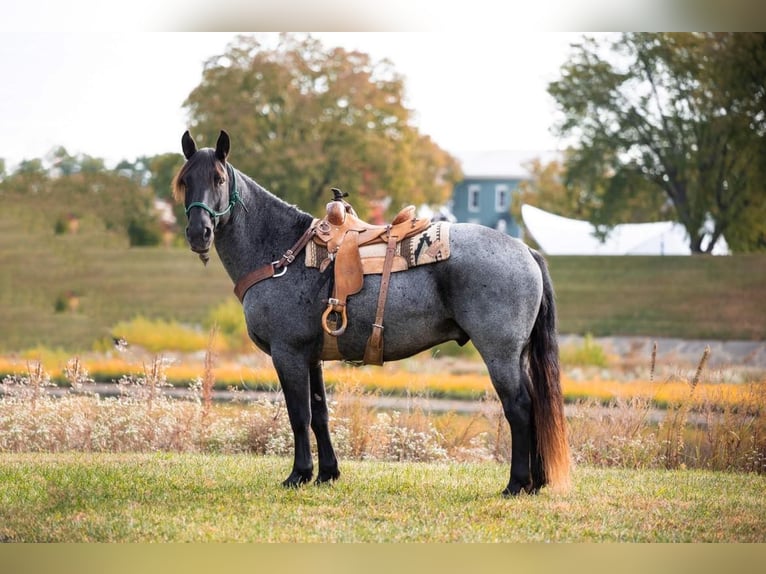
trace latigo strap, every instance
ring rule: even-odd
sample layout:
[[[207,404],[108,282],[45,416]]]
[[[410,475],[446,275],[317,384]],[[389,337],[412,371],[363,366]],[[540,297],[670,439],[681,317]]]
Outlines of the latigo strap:
[[[375,321],[372,326],[372,333],[368,340],[365,350],[364,359],[364,364],[383,365],[383,320],[393,261],[396,250],[397,236],[393,235],[389,235],[385,259],[382,276]]]

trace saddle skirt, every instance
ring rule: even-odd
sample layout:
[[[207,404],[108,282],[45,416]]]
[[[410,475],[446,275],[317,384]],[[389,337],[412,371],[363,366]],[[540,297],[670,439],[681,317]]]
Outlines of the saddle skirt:
[[[449,236],[450,228],[450,222],[436,222],[430,224],[426,229],[416,235],[407,238],[397,243],[391,272],[397,272],[404,271],[413,267],[440,262],[449,258],[450,254]],[[387,247],[386,242],[378,242],[359,246],[359,252],[362,268],[364,274],[382,274]],[[329,256],[328,246],[323,242],[315,240],[307,244],[305,251],[305,263],[306,267],[320,268]]]

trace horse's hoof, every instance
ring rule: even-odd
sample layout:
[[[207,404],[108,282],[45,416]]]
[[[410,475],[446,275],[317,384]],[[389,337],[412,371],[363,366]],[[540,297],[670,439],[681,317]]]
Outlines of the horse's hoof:
[[[535,495],[539,493],[539,488],[535,486],[531,483],[527,485],[522,485],[519,483],[515,483],[511,482],[502,492],[503,497],[513,497],[517,496],[523,492],[531,495]]]
[[[320,470],[316,479],[315,484],[318,485],[330,483],[336,480],[340,477],[340,471],[336,468],[328,470]]]
[[[307,471],[301,472],[293,470],[289,476],[282,482],[282,486],[286,488],[297,488],[311,481],[312,471]]]

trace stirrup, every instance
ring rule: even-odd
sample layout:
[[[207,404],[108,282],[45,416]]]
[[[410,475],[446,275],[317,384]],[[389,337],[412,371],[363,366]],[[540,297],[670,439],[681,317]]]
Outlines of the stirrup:
[[[347,327],[348,319],[345,305],[341,305],[337,299],[332,298],[328,300],[328,305],[322,316],[322,326],[325,332],[332,336],[337,337],[343,334]],[[332,311],[341,315],[341,324],[339,328],[333,330],[329,325],[329,316]]]

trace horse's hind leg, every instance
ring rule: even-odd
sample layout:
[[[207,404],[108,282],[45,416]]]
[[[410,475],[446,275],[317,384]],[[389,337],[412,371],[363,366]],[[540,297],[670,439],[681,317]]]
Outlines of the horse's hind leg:
[[[321,363],[317,363],[309,370],[311,394],[311,427],[315,435],[317,443],[319,463],[319,470],[316,482],[318,484],[337,479],[340,475],[337,459],[331,441],[329,429],[329,417]]]
[[[535,491],[531,464],[537,459],[532,414],[532,406],[526,373],[522,370],[519,359],[521,351],[520,346],[510,353],[503,353],[502,357],[484,355],[491,379],[499,398],[506,418],[510,426],[512,442],[510,477],[509,483],[503,492],[504,495],[517,495],[523,490],[527,492]]]

